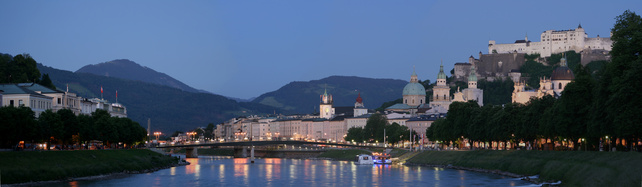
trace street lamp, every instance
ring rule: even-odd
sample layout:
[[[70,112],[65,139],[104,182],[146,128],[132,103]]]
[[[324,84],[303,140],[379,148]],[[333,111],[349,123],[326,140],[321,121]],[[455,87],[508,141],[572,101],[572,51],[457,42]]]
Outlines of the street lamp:
[[[610,142],[608,142],[608,148],[607,152],[610,152]],[[609,139],[609,138],[607,135],[606,138],[607,142]]]
[[[585,138],[583,138],[581,139],[583,144],[584,144],[585,148],[585,152],[587,149]]]
[[[196,132],[187,132],[186,134],[189,136],[187,137],[191,136],[193,137],[189,140],[193,140],[194,138],[194,134],[195,136]]]
[[[156,135],[156,139],[158,142],[159,136],[163,133],[159,132],[154,132],[155,137]]]

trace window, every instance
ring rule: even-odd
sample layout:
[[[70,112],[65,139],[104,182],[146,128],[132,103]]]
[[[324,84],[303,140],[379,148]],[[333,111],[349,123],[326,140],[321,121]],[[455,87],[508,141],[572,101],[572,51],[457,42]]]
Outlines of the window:
[[[560,88],[558,89],[563,89],[562,84],[560,82],[558,87]]]
[[[10,100],[10,102],[9,106],[12,106],[13,108],[14,104],[14,100]]]
[[[551,89],[555,89],[554,86],[554,84],[552,84]]]
[[[57,98],[57,103],[60,104],[61,104],[61,98]]]
[[[23,100],[19,100],[19,106],[24,106]]]

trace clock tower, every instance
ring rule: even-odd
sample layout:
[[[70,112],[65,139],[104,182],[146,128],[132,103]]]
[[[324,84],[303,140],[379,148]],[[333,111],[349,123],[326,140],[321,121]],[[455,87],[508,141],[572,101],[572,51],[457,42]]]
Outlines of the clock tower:
[[[320,117],[323,118],[329,119],[333,117],[335,113],[335,109],[333,108],[333,104],[332,95],[327,94],[327,90],[325,90],[323,95],[319,96],[321,97],[320,107]]]

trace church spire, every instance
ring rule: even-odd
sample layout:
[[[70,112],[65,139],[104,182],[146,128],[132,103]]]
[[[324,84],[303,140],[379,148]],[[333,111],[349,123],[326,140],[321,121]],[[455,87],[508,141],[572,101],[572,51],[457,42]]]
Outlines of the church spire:
[[[438,78],[436,79],[447,79],[447,77],[443,70],[443,59],[442,59],[440,67],[440,70],[438,74]]]
[[[413,74],[412,72],[410,82],[413,83],[418,83],[418,77],[415,71],[415,67],[413,64]]]

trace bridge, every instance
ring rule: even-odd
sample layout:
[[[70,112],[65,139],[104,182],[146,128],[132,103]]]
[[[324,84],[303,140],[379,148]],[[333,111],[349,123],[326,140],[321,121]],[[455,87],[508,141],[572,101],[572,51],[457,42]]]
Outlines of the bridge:
[[[282,145],[314,145],[337,146],[345,147],[368,148],[384,148],[383,146],[369,145],[346,144],[340,143],[320,142],[304,141],[290,140],[285,141],[247,141],[225,142],[200,143],[192,144],[185,144],[173,145],[159,146],[155,148],[186,148],[186,158],[194,158],[198,157],[197,148],[210,147],[235,147],[235,153],[239,151],[242,155],[246,155],[248,147],[251,147],[251,157],[253,160],[254,154],[254,147],[257,146]],[[246,156],[239,156],[242,157],[248,157]]]

